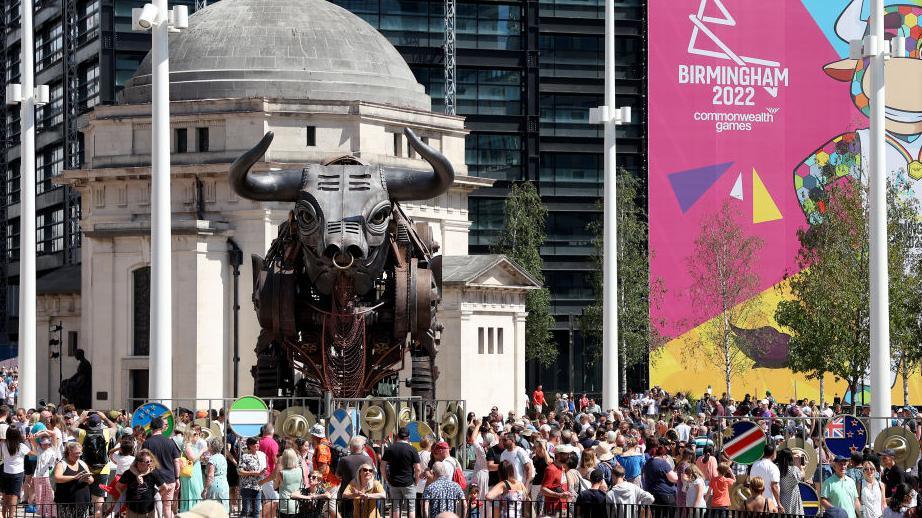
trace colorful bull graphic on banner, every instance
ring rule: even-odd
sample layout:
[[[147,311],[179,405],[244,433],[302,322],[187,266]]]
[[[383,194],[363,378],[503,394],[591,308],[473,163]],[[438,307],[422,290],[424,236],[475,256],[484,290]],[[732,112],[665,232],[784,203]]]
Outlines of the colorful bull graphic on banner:
[[[670,338],[651,372],[651,385],[699,393],[723,379],[722,368],[705,361],[705,347],[718,347],[707,335],[717,313],[692,302],[690,295],[691,280],[687,265],[704,219],[728,202],[745,232],[760,237],[764,244],[753,269],[759,274],[758,294],[746,303],[747,312],[734,328],[753,367],[734,379],[734,396],[771,390],[780,396],[818,397],[818,382],[786,371],[789,337],[772,318],[778,302],[786,295],[784,276],[797,273],[798,229],[823,221],[825,191],[836,181],[867,181],[869,141],[868,61],[849,59],[848,42],[862,39],[869,31],[869,0],[779,0],[773,3],[744,0],[676,0],[649,4],[649,192],[651,276],[665,286],[665,299],[651,305],[651,317]],[[885,32],[887,40],[903,36],[907,58],[892,58],[886,62],[886,158],[889,177],[922,201],[922,39],[922,0],[885,1]],[[922,403],[922,376],[913,376],[909,383],[913,403]],[[827,382],[827,397],[846,394],[844,383]],[[902,402],[901,381],[894,374],[894,403]]]

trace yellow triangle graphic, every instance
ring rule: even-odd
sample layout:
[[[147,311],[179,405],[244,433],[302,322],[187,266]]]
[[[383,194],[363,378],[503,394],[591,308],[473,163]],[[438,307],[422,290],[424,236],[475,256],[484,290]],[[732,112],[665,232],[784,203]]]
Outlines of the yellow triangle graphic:
[[[753,202],[753,223],[760,223],[778,220],[782,219],[782,215],[775,202],[769,193],[762,180],[755,169],[753,167],[753,194],[752,198]]]

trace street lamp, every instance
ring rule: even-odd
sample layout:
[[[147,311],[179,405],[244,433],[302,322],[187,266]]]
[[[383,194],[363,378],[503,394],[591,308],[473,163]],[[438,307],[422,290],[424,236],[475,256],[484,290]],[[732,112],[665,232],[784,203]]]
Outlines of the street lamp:
[[[617,191],[616,130],[617,125],[631,123],[631,107],[614,108],[616,101],[615,86],[615,35],[614,0],[605,0],[605,106],[589,109],[590,124],[604,124],[604,170],[603,258],[603,298],[602,399],[603,403],[607,409],[618,408],[620,375],[618,361],[617,266]]]
[[[145,4],[143,8],[132,10],[132,29],[140,31],[150,30],[152,37],[152,146],[151,169],[151,294],[150,337],[151,348],[150,377],[150,399],[155,400],[169,400],[172,395],[172,360],[171,239],[170,154],[169,97],[169,59],[168,34],[188,27],[188,11],[186,6],[178,6],[168,11],[167,0],[154,0],[153,4]]]
[[[36,247],[35,204],[36,175],[35,166],[35,107],[49,102],[49,90],[47,85],[34,86],[34,65],[33,0],[22,0],[21,5],[21,84],[8,84],[6,91],[6,104],[20,104],[21,109],[20,156],[21,167],[20,182],[20,244],[18,356],[19,366],[19,399],[16,403],[21,407],[33,409],[36,405]]]
[[[863,40],[850,42],[850,58],[855,59],[870,58],[870,89],[869,96],[871,111],[870,119],[869,180],[870,246],[870,355],[871,415],[880,419],[871,419],[871,436],[876,437],[888,426],[891,413],[890,370],[889,305],[887,215],[887,184],[885,118],[885,61],[892,57],[906,57],[905,38],[901,36],[892,38],[888,49],[884,36],[884,0],[873,0],[871,5],[870,32]]]

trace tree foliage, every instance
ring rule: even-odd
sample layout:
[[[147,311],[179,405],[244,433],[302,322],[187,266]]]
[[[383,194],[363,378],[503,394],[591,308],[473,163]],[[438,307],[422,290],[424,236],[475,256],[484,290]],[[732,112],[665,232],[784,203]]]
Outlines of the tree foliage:
[[[649,278],[649,257],[647,245],[647,214],[639,186],[641,182],[628,171],[622,168],[618,170],[617,182],[618,308],[618,334],[621,371],[628,367],[637,365],[649,359],[654,360],[664,340],[650,320],[650,303],[657,304],[664,292],[661,281]],[[590,362],[600,361],[602,352],[603,306],[604,227],[600,219],[589,224],[589,229],[594,236],[594,269],[592,282],[595,299],[594,303],[586,308],[579,325],[587,341]]]
[[[504,226],[499,238],[493,247],[493,252],[504,254],[517,263],[542,284],[544,280],[543,271],[543,260],[540,254],[540,248],[546,238],[546,227],[547,211],[534,185],[530,182],[524,182],[513,185],[505,202],[504,211]],[[558,350],[550,332],[555,320],[550,311],[550,294],[546,287],[530,291],[526,297],[526,310],[528,314],[526,325],[526,359],[534,359],[547,367],[557,359]]]
[[[742,340],[733,330],[744,320],[752,298],[757,294],[759,278],[753,267],[763,243],[760,237],[746,234],[736,220],[730,202],[726,200],[716,212],[704,218],[691,256],[687,258],[688,272],[692,281],[690,292],[691,300],[703,315],[718,315],[706,324],[700,336],[702,346],[696,348],[708,362],[721,369],[724,374],[727,395],[731,396],[732,378],[750,368],[753,362],[744,351]],[[744,344],[751,347],[755,344]]]
[[[919,205],[911,190],[904,184],[890,187],[888,195],[888,246],[891,357],[893,370],[901,374],[902,380],[903,404],[909,405],[908,380],[913,373],[918,373],[922,360],[922,322],[919,311],[922,306],[922,257],[917,245],[922,227],[919,218]]]
[[[870,283],[869,222],[866,189],[856,182],[838,182],[828,187],[825,199],[826,212],[822,222],[799,231],[798,274],[790,278],[791,299],[780,302],[774,316],[777,322],[791,331],[788,367],[816,379],[827,373],[846,381],[853,394],[857,393],[859,381],[866,375],[870,365]],[[922,355],[919,345],[922,335],[918,315],[922,282],[918,257],[912,252],[912,243],[918,229],[917,208],[905,186],[891,186],[888,190],[888,255],[891,343],[895,368],[905,369],[905,375],[918,368]]]

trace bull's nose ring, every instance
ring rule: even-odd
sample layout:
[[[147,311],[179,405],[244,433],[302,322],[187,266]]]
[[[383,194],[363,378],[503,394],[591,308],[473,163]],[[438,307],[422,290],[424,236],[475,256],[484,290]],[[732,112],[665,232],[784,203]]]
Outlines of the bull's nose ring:
[[[340,255],[338,254],[332,258],[332,264],[337,268],[342,270],[349,269],[353,265],[354,261],[354,256],[347,254],[349,258],[349,262],[345,265],[340,265],[337,261],[337,257]]]

